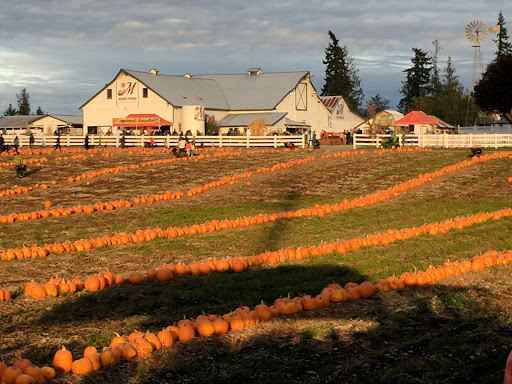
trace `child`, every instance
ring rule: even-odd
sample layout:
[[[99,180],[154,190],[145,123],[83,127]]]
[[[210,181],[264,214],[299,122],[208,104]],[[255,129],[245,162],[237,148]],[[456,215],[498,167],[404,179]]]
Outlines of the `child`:
[[[24,172],[25,174],[26,167],[23,163],[23,159],[21,153],[17,150],[13,161],[15,168],[17,177],[20,178],[24,177]]]

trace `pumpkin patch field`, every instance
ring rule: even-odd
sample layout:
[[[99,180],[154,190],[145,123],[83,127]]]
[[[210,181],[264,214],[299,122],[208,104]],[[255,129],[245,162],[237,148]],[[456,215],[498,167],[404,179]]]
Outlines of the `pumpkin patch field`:
[[[26,383],[310,383],[502,383],[512,340],[512,152],[489,148],[479,157],[469,158],[467,149],[344,150],[335,146],[313,150],[201,148],[193,158],[174,158],[167,149],[157,148],[29,150],[22,155],[29,168],[25,178],[16,178],[11,155],[0,155],[0,382],[7,384]]]

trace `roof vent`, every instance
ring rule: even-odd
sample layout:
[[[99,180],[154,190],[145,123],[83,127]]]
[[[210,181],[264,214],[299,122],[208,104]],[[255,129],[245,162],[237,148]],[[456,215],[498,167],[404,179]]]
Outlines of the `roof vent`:
[[[257,76],[262,73],[261,68],[249,68],[248,71],[248,75],[251,76]]]
[[[154,75],[158,75],[159,73],[160,72],[156,69],[152,68],[149,72]]]
[[[192,77],[193,76],[189,73],[185,73],[184,76],[186,78],[191,79]]]

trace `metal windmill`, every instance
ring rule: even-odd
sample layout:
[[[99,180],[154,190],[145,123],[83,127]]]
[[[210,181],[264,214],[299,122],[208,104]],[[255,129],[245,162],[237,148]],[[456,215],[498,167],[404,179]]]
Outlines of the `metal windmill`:
[[[489,30],[485,23],[479,20],[474,20],[467,25],[465,30],[466,36],[473,44],[472,46],[474,49],[473,74],[473,88],[478,83],[482,76],[483,71],[481,51],[480,50],[480,44],[486,37]]]

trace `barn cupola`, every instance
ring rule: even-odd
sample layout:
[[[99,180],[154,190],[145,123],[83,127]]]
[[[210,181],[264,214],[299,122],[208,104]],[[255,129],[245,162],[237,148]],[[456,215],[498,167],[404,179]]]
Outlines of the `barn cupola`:
[[[154,75],[158,75],[159,74],[159,70],[152,68],[149,72]]]
[[[251,76],[258,76],[262,72],[261,68],[249,68],[248,71],[248,75]]]

